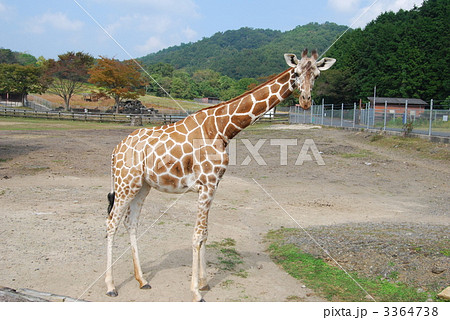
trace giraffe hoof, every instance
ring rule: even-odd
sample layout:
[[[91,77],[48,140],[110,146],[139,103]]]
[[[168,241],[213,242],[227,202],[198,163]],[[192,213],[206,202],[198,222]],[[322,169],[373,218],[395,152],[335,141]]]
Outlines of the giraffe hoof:
[[[209,291],[210,290],[210,286],[208,284],[204,286],[199,289],[201,291]]]
[[[116,297],[118,296],[118,292],[114,289],[115,290],[109,291],[105,294],[110,297]]]
[[[149,285],[148,283],[140,287],[140,289],[146,289],[144,290],[151,289],[152,288],[150,284]]]
[[[206,302],[203,298],[198,302]]]

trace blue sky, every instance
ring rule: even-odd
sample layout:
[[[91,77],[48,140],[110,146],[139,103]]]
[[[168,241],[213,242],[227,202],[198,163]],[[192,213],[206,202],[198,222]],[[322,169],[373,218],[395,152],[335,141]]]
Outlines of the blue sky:
[[[355,27],[363,27],[382,12],[403,9],[410,10],[414,4],[421,6],[422,0],[320,0],[294,1],[256,0],[60,0],[0,0],[0,47],[26,52],[38,57],[53,58],[68,51],[83,51],[96,57],[100,55],[122,59],[130,58],[80,7],[86,10],[133,57],[140,57],[167,47],[183,43],[194,42],[217,32],[244,27],[267,28],[284,31],[312,22],[322,23],[328,21]],[[367,13],[357,19],[369,7]],[[303,45],[299,42],[299,51]]]

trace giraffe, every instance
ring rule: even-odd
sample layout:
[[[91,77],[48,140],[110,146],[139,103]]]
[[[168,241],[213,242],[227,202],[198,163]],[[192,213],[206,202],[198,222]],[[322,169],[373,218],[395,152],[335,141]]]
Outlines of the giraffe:
[[[122,218],[129,234],[135,275],[141,289],[151,289],[150,284],[144,279],[140,264],[136,237],[139,215],[145,199],[151,188],[167,193],[183,193],[189,191],[198,192],[198,210],[192,242],[193,254],[191,286],[194,301],[204,301],[201,292],[209,289],[207,282],[205,250],[208,233],[208,215],[217,187],[227,167],[228,161],[226,147],[230,140],[242,130],[256,121],[265,113],[290,95],[297,87],[300,92],[299,101],[301,108],[308,109],[311,105],[311,90],[320,72],[331,67],[336,60],[331,58],[324,58],[317,62],[318,55],[315,49],[309,58],[307,49],[305,49],[300,60],[293,54],[284,54],[288,69],[252,90],[226,102],[200,110],[175,123],[153,128],[144,128],[136,130],[117,145],[112,154],[111,167],[112,191],[108,195],[109,202],[107,224],[107,269],[105,279],[108,296],[114,297],[118,294],[113,282],[112,259],[112,250],[115,233]]]

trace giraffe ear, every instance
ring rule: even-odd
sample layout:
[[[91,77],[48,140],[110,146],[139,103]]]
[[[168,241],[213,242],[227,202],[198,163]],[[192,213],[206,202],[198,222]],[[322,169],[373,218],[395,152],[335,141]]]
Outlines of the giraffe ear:
[[[299,61],[298,60],[295,54],[284,54],[284,57],[287,64],[291,67],[296,67]]]
[[[320,71],[328,70],[336,61],[336,59],[332,58],[324,58],[322,59],[316,63],[317,66]]]

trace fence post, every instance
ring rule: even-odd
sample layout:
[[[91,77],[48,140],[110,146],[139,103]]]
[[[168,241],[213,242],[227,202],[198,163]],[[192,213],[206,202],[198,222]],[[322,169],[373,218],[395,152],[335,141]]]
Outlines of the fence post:
[[[384,114],[384,122],[383,131],[386,131],[386,127],[387,113],[387,101],[385,101]]]
[[[324,99],[322,99],[322,103],[321,118],[321,125],[325,124],[324,123],[324,111],[325,113],[324,106]]]
[[[408,120],[408,100],[406,100],[405,103],[405,110],[403,124],[406,124]]]
[[[433,99],[431,99],[430,104],[430,109],[429,126],[428,135],[431,136],[432,132],[432,119],[433,103]]]
[[[342,103],[341,106],[341,120],[340,127],[343,127],[343,117],[344,107],[344,103]]]
[[[352,127],[355,128],[356,114],[356,102],[354,102],[353,115],[353,122]]]
[[[369,129],[369,123],[370,107],[370,102],[366,104],[366,128]]]
[[[310,109],[311,110],[310,123],[313,124],[313,106],[314,108],[313,104]]]
[[[334,104],[332,104],[331,107],[331,119],[330,126],[333,126],[334,109]]]

